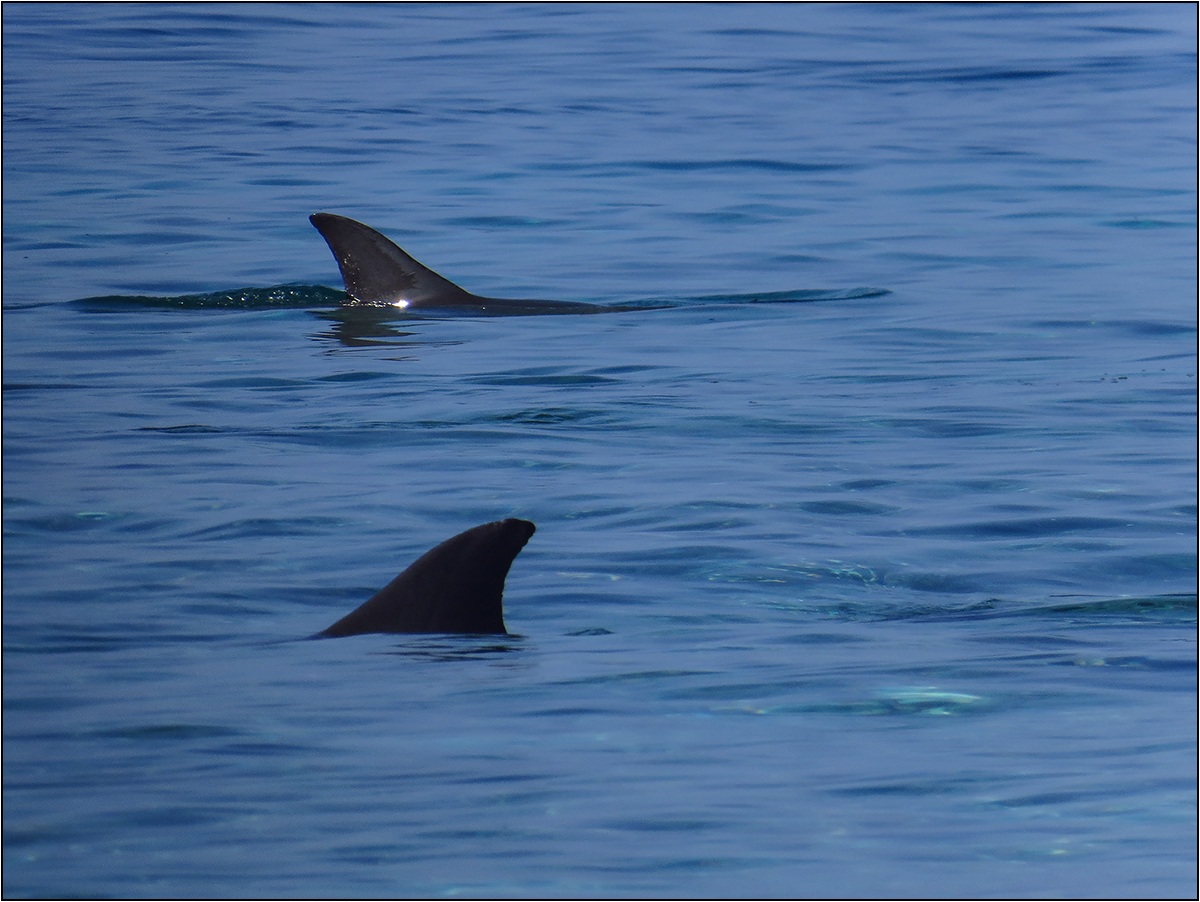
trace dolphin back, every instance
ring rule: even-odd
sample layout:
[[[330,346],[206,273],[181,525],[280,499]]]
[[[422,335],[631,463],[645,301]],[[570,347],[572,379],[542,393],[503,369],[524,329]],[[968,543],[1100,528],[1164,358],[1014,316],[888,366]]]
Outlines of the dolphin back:
[[[477,526],[443,542],[425,554],[368,601],[314,637],[339,637],[370,633],[453,633],[506,634],[502,605],[504,583],[512,562],[536,530],[534,523],[518,519],[507,519]]]
[[[352,303],[385,306],[414,307],[451,307],[478,302],[478,298],[418,262],[381,233],[353,219],[329,213],[317,213],[310,216],[310,221],[326,240],[339,266],[347,294]]]

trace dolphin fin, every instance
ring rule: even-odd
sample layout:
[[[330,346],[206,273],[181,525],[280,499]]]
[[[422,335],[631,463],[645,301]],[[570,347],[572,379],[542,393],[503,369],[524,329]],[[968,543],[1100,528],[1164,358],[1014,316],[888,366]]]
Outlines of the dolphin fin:
[[[477,526],[443,542],[422,556],[374,596],[352,612],[312,638],[337,637],[371,633],[458,633],[503,634],[507,632],[503,621],[502,598],[505,580],[512,562],[536,530],[534,523],[518,519],[508,519]]]
[[[372,305],[406,307],[446,307],[475,303],[481,300],[418,262],[381,233],[359,222],[336,214],[317,213],[310,216],[310,221],[326,240],[339,266],[347,293],[353,302]]]

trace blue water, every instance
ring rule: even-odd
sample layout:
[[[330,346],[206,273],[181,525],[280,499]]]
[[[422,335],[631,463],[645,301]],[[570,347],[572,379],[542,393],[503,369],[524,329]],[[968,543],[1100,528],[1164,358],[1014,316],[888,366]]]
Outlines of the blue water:
[[[1196,894],[1196,457],[1195,6],[1188,5],[4,5],[4,897],[665,897],[1164,898]],[[371,636],[306,643],[439,541],[477,524],[511,515],[539,525],[507,580],[507,638]],[[306,215],[320,209],[356,217],[385,232],[420,260],[477,294],[603,302],[667,300],[670,308],[590,316],[454,317],[337,309],[340,274]],[[812,302],[751,302],[774,292]]]

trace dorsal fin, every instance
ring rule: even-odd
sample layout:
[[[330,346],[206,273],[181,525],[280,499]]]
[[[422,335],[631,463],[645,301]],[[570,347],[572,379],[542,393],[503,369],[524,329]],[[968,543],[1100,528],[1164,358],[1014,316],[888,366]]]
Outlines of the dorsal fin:
[[[502,598],[505,579],[513,560],[536,530],[534,523],[518,519],[507,519],[477,526],[443,542],[422,556],[367,602],[314,637],[338,637],[368,633],[462,633],[503,634],[507,632],[503,621]]]
[[[379,232],[359,222],[336,214],[315,213],[309,219],[326,240],[339,266],[347,293],[353,301],[364,304],[391,305],[402,307],[436,307],[469,304],[479,299],[420,263]]]
[[[650,306],[609,306],[578,302],[531,299],[510,299],[479,296],[466,291],[417,261],[382,234],[360,222],[336,214],[315,213],[309,219],[326,240],[339,265],[350,305],[394,306],[400,308],[453,308],[479,315],[579,314],[654,309]]]

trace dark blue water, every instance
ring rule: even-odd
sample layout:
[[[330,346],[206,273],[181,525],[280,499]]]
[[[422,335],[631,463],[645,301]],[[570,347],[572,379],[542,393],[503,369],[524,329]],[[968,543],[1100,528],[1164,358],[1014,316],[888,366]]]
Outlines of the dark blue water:
[[[1196,463],[1195,6],[1186,5],[4,6],[4,893],[7,898],[601,896],[1164,898],[1196,894]],[[507,580],[507,638],[369,636],[298,643],[356,606],[428,548],[470,526],[514,515],[539,524]],[[384,231],[424,263],[478,294],[607,302],[669,300],[670,308],[591,316],[429,317],[336,308],[340,281],[334,260],[306,217],[318,209],[356,217]],[[751,303],[771,292],[820,301]]]

